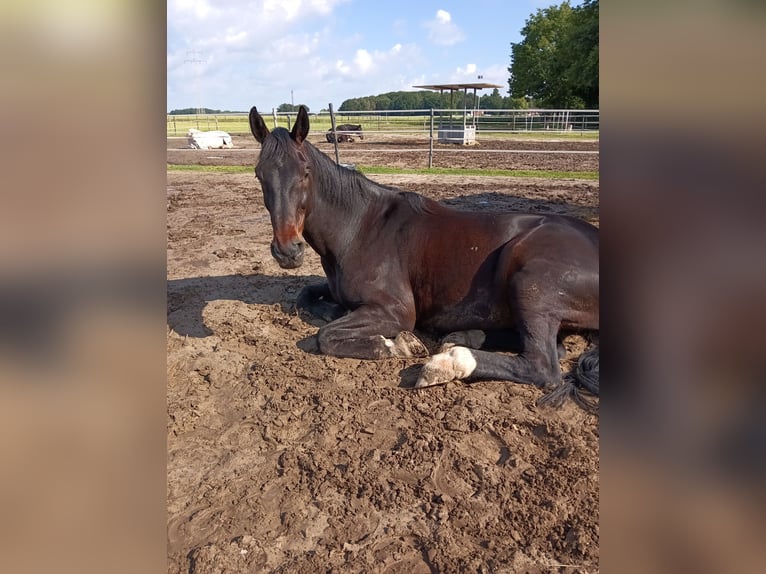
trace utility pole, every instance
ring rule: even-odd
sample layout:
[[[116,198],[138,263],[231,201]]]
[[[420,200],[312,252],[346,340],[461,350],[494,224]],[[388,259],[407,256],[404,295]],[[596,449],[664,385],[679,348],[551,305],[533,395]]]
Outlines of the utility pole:
[[[196,66],[195,81],[195,90],[197,97],[197,116],[201,115],[202,111],[201,84],[200,86],[200,71],[201,65],[207,61],[202,58],[202,53],[197,50],[187,51],[187,59],[185,59],[184,63],[188,63]]]

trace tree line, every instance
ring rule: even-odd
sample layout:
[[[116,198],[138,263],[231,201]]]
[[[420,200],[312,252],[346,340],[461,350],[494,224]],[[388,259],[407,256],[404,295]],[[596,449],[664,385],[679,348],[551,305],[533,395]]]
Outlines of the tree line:
[[[194,115],[198,113],[203,115],[214,114],[226,114],[245,113],[241,112],[229,110],[220,110],[208,108],[183,108],[181,109],[175,109],[170,111],[168,115]]]
[[[338,111],[414,110],[441,109],[456,109],[463,108],[465,99],[466,108],[495,109],[528,108],[529,102],[523,98],[503,97],[496,87],[490,94],[474,96],[473,91],[465,95],[462,91],[453,95],[431,91],[399,91],[344,100]]]

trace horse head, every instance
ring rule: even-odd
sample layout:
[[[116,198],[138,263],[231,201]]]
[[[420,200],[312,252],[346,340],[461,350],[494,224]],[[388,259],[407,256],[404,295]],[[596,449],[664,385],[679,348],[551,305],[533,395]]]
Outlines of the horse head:
[[[311,206],[313,183],[311,166],[303,143],[309,132],[309,123],[308,114],[305,107],[301,106],[295,123],[290,133],[284,128],[277,128],[270,132],[255,106],[250,110],[249,119],[252,134],[261,145],[261,151],[255,172],[263,191],[265,205],[270,215],[273,229],[273,240],[271,244],[271,253],[282,268],[297,268],[302,264],[306,245],[303,235],[303,231],[306,215]]]

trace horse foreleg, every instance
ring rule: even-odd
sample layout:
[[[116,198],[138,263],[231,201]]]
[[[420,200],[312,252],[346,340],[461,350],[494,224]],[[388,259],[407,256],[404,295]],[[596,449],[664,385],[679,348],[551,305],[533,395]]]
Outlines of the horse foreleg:
[[[320,328],[316,338],[321,353],[334,356],[364,359],[379,359],[395,357],[428,357],[428,351],[421,341],[408,329],[406,323],[389,316],[382,308],[373,308],[364,306]]]
[[[309,285],[303,288],[299,293],[296,302],[296,307],[300,310],[306,311],[312,315],[328,322],[331,322],[341,317],[346,313],[346,309],[341,305],[334,301],[330,291],[329,284],[325,282],[320,284]]]

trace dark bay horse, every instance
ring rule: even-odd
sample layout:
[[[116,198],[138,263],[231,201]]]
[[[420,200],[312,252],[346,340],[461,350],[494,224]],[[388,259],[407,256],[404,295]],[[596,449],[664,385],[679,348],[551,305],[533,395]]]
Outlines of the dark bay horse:
[[[417,194],[377,184],[361,174],[338,165],[308,142],[309,118],[302,106],[291,132],[281,127],[270,131],[254,106],[249,115],[251,131],[262,147],[256,170],[273,228],[272,255],[283,269],[302,265],[306,243],[318,253],[328,282],[307,287],[298,295],[298,306],[331,321],[317,332],[318,348],[323,354],[364,359],[428,356],[427,349],[412,332],[414,328],[448,335],[442,350],[425,364],[415,386],[423,387],[460,379],[506,380],[537,386],[548,391],[547,402],[558,405],[570,395],[587,408],[596,404],[581,393],[581,388],[598,395],[598,346],[582,355],[573,375],[562,381],[557,339],[561,331],[599,329],[599,233],[594,226],[573,217],[527,213],[480,213],[454,209]],[[512,330],[519,339],[521,352],[513,355],[478,350],[488,330]]]

